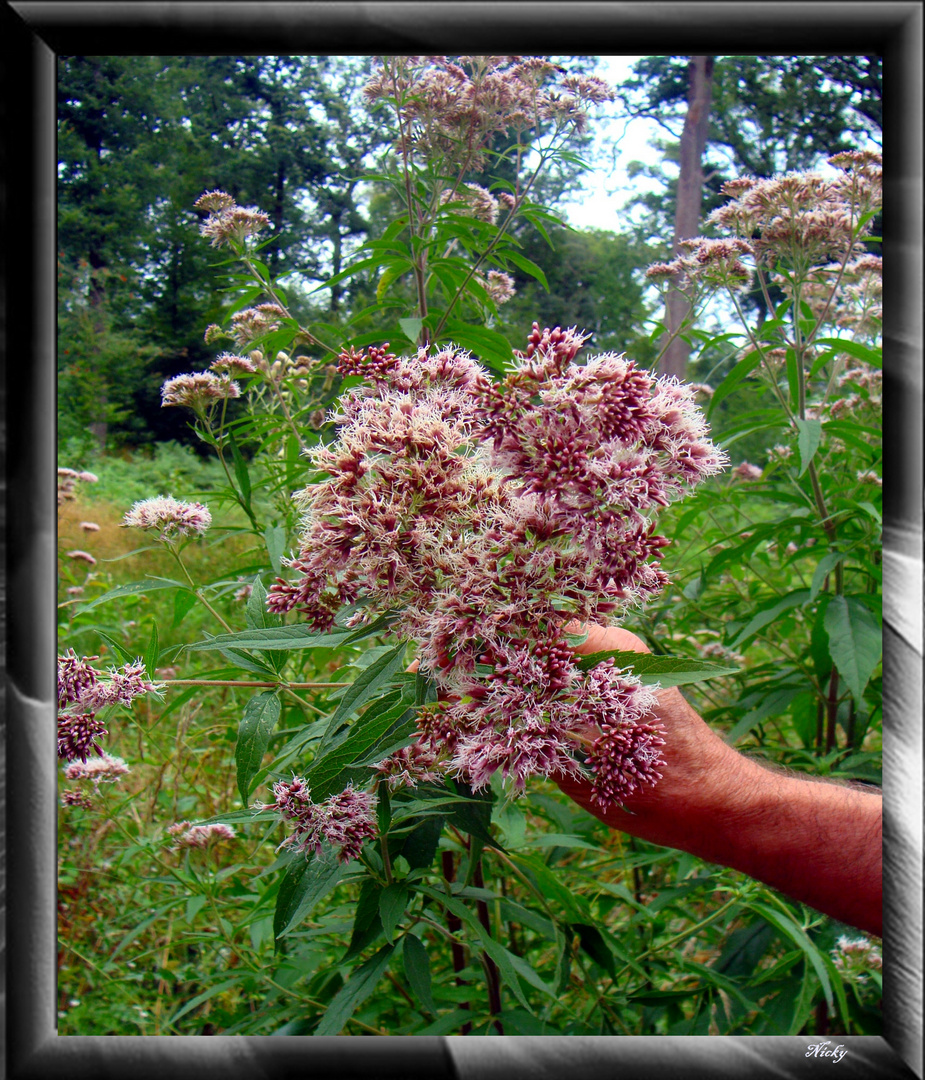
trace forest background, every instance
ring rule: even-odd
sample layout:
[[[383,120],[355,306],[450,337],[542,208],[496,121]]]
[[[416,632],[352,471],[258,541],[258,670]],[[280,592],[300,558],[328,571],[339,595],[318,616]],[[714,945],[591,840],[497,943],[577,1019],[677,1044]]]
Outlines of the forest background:
[[[683,856],[612,836],[549,789],[490,825],[512,847],[541,820],[554,831],[530,864],[533,883],[552,890],[554,870],[579,897],[559,928],[516,893],[490,897],[517,960],[502,1009],[497,970],[483,958],[489,990],[482,1017],[471,988],[478,976],[434,952],[427,978],[409,950],[387,1007],[357,992],[348,972],[383,933],[384,908],[361,927],[344,920],[357,901],[341,889],[319,907],[307,929],[286,925],[288,948],[279,949],[279,882],[240,865],[211,870],[190,862],[150,878],[143,866],[163,815],[205,817],[231,805],[239,703],[222,696],[204,709],[186,694],[155,716],[147,711],[113,746],[130,752],[154,791],[130,790],[131,819],[114,829],[115,801],[102,821],[72,806],[62,816],[62,941],[58,1014],[63,1034],[309,1033],[317,1028],[319,1004],[343,1006],[346,1031],[435,1034],[464,1028],[511,1033],[878,1033],[878,973],[833,962],[847,929]],[[215,356],[202,331],[228,315],[224,281],[193,205],[204,190],[218,189],[269,214],[270,241],[260,254],[273,278],[280,277],[299,322],[333,339],[401,344],[402,285],[394,285],[394,307],[377,268],[347,274],[363,244],[382,238],[397,213],[392,190],[362,177],[389,149],[391,136],[362,101],[372,57],[61,57],[59,61],[58,324],[58,466],[97,476],[61,509],[61,551],[83,545],[94,561],[61,560],[60,641],[84,654],[142,652],[166,672],[197,625],[189,607],[136,591],[105,619],[86,602],[153,571],[117,524],[132,502],[166,492],[221,503],[227,478],[181,410],[161,408],[161,385],[181,373],[206,369]],[[712,433],[740,471],[673,516],[672,593],[628,624],[656,650],[743,664],[742,674],[696,689],[697,708],[736,745],[807,772],[879,783],[878,655],[869,639],[849,694],[822,631],[830,582],[852,551],[863,587],[849,609],[875,638],[879,492],[855,493],[842,548],[826,546],[823,528],[779,509],[786,483],[779,465],[748,492],[742,484],[782,438],[769,414],[769,387],[749,374],[727,336],[734,314],[721,303],[697,329],[680,335],[661,368],[707,388]],[[678,253],[678,239],[698,234],[728,179],[814,169],[840,150],[880,145],[882,71],[877,57],[641,57],[609,108],[617,125],[647,119],[663,133],[646,159],[627,168],[639,182],[619,231],[569,228],[567,221],[518,219],[512,233],[522,260],[508,266],[515,294],[461,345],[494,362],[526,341],[533,323],[588,331],[590,352],[625,352],[645,369],[660,358],[664,301],[644,278],[645,267]],[[586,174],[579,157],[601,164],[611,152],[592,124],[531,193],[553,209],[579,199]],[[229,558],[245,582],[254,565],[239,522],[215,545],[197,545],[189,565],[229,604]],[[871,429],[841,424],[829,464],[853,474],[880,463]],[[553,986],[576,986],[584,1004],[564,1015],[533,1003]],[[742,298],[744,312],[757,327],[774,322],[768,296],[756,288]],[[261,446],[242,437],[235,451],[240,496]],[[492,882],[467,883],[462,893],[481,919]],[[596,57],[556,57],[562,69],[593,75]],[[331,673],[362,673],[381,645]],[[177,742],[163,741],[162,721],[179,724]],[[231,401],[229,424],[244,418],[244,403]],[[602,865],[615,875],[607,886],[593,885]],[[114,894],[122,917],[107,923]],[[270,984],[271,1008],[256,1006]],[[498,172],[466,178],[486,185]]]

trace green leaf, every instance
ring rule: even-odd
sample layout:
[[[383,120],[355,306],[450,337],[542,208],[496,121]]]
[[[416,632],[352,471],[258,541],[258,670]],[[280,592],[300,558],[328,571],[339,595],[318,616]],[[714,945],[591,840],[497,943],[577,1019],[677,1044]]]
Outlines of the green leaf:
[[[113,599],[133,595],[140,595],[159,590],[171,588],[187,589],[188,587],[181,582],[153,577],[145,581],[136,582],[116,587],[77,609],[75,614],[79,615]]]
[[[819,419],[802,420],[798,418],[795,420],[798,430],[798,450],[801,466],[798,476],[802,476],[808,468],[820,444],[822,435],[822,423]]]
[[[549,292],[549,286],[544,272],[538,265],[516,251],[510,250],[505,250],[503,258],[510,261],[525,273],[533,277],[541,283],[546,291]]]
[[[578,665],[581,670],[586,671],[613,656],[616,669],[630,668],[645,686],[657,684],[664,688],[704,681],[708,679],[738,673],[738,668],[723,666],[694,658],[662,656],[632,651],[611,650],[589,654],[578,659]]]
[[[393,883],[385,888],[379,896],[379,917],[387,942],[392,943],[395,931],[405,911],[409,897],[409,892],[405,885],[398,883]]]
[[[450,341],[488,360],[492,360],[504,366],[508,366],[512,363],[513,351],[511,345],[501,334],[484,328],[471,326],[458,322],[448,323],[441,339]]]
[[[171,629],[177,629],[191,609],[195,606],[197,599],[196,594],[186,589],[177,590],[174,601],[173,619]]]
[[[245,617],[248,628],[252,630],[264,629],[270,627],[278,627],[280,623],[280,616],[267,611],[266,604],[267,592],[259,577],[256,577],[253,582],[251,594],[248,599],[245,610]]]
[[[495,962],[502,977],[525,1009],[530,1008],[519,981],[516,970],[512,962],[512,955],[495,941],[465,904],[459,900],[426,885],[418,885],[418,891],[432,899],[444,907],[477,934],[485,951]]]
[[[822,588],[826,578],[845,557],[844,553],[838,552],[830,552],[821,558],[814,573],[811,585],[809,601],[813,602]]]
[[[326,846],[319,854],[307,858],[298,854],[287,867],[280,884],[274,916],[274,938],[279,939],[301,923],[309,914],[315,905],[334,888],[346,871],[346,866],[338,861],[332,850]]]
[[[264,532],[264,539],[273,570],[278,575],[282,574],[281,558],[285,548],[286,536],[285,528],[275,525],[268,525]]]
[[[253,977],[250,972],[244,972],[214,985],[185,1004],[166,1021],[166,1026],[171,1026],[181,1017],[213,997],[225,992],[245,980]]]
[[[829,639],[829,650],[836,668],[845,681],[856,702],[860,703],[865,688],[882,655],[882,630],[876,618],[866,605],[852,596],[833,596],[825,610],[824,627]]]
[[[234,467],[244,506],[249,510],[251,506],[251,484],[247,464],[239,448],[232,432],[228,430],[227,434],[231,448]]]
[[[423,325],[423,320],[419,318],[402,318],[397,321],[403,333],[412,344],[417,345]]]
[[[97,630],[96,632],[103,642],[105,642],[113,652],[116,657],[118,657],[123,664],[132,664],[138,658],[131,653],[119,642],[103,631]]]
[[[399,699],[396,705],[396,695],[381,700],[387,705],[381,711],[372,706],[350,730],[348,734],[314,762],[305,778],[311,789],[313,798],[320,799],[343,787],[347,779],[346,773],[349,767],[366,753],[408,711],[406,703]]]
[[[389,965],[395,946],[388,943],[355,970],[352,975],[336,994],[314,1033],[319,1036],[338,1034],[352,1014],[373,991]]]
[[[350,718],[365,704],[374,698],[379,691],[387,685],[393,677],[404,665],[406,642],[401,642],[363,670],[353,683],[346,689],[329,723],[328,732],[336,731],[338,725]]]
[[[809,601],[810,597],[810,590],[797,590],[776,601],[770,601],[763,610],[759,610],[740,632],[731,644],[731,648],[736,649],[756,633],[773,622],[784,612]]]
[[[762,363],[762,354],[757,350],[748,354],[736,364],[715,389],[708,406],[707,415],[710,418],[720,402],[727,396],[754,370]]]
[[[824,961],[819,951],[803,929],[796,924],[790,917],[766,904],[759,902],[752,902],[749,907],[778,929],[783,934],[792,941],[803,951],[819,978],[829,1009],[833,1011],[834,1005],[832,987]]]
[[[835,352],[845,353],[873,367],[878,368],[882,367],[882,349],[869,347],[848,339],[832,338],[819,338],[814,341],[814,346],[828,346]]]
[[[238,788],[244,806],[247,807],[251,782],[260,769],[273,730],[279,719],[281,707],[280,699],[275,691],[266,691],[255,696],[247,703],[239,728],[235,752]]]
[[[404,936],[402,950],[404,969],[409,984],[413,992],[429,1014],[436,1014],[436,1008],[432,998],[432,985],[429,961],[425,947],[415,935],[409,933]]]
[[[413,265],[406,259],[396,260],[386,267],[380,276],[376,291],[376,296],[377,302],[381,303],[388,288],[392,283],[400,278],[413,269]]]
[[[319,633],[306,626],[295,625],[254,630],[247,630],[237,633],[218,635],[206,641],[194,643],[186,647],[191,650],[204,651],[222,651],[232,648],[261,650],[298,650],[314,648],[329,648],[349,644],[355,637],[353,630],[329,633]]]
[[[594,925],[582,923],[571,924],[571,929],[578,934],[582,950],[614,979],[615,976],[615,968],[613,955],[607,946],[601,931]]]

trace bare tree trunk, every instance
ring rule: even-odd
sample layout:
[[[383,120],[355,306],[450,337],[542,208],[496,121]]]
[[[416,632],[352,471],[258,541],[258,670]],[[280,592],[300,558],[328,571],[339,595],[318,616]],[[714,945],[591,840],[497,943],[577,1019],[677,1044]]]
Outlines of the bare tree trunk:
[[[699,235],[703,180],[702,161],[708,135],[714,58],[710,56],[692,56],[689,67],[689,105],[680,143],[680,172],[677,191],[673,251],[674,256],[683,253],[679,242]],[[692,312],[689,297],[677,288],[671,288],[668,293],[666,304],[666,323],[670,335],[676,333]],[[661,360],[659,371],[663,374],[684,378],[690,347],[679,335],[669,345]]]

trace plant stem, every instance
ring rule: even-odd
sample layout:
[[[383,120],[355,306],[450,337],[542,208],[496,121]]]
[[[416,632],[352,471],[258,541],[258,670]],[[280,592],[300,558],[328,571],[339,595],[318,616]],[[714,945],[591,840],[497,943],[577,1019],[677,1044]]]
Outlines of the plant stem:
[[[222,617],[202,595],[195,585],[179,555],[179,553],[169,542],[166,546],[171,553],[189,583],[191,590],[194,594],[225,630],[229,633],[233,633],[231,628]]]
[[[487,953],[483,953],[483,962],[485,967],[489,1004],[489,1014],[496,1015],[501,1012],[500,978],[497,966],[491,957]],[[479,899],[476,904],[478,917],[487,934],[491,935],[491,928],[488,907],[484,900]],[[473,875],[473,884],[478,888],[484,888],[484,882],[482,870],[482,860],[480,855],[475,864]],[[503,1026],[499,1020],[495,1020],[495,1026],[499,1034],[504,1035]]]
[[[447,909],[446,917],[447,927],[453,941],[451,950],[454,970],[456,974],[456,984],[461,987],[466,985],[464,980],[459,977],[459,973],[465,968],[466,964],[464,947],[455,936],[462,928],[462,921]],[[452,852],[444,850],[441,855],[441,863],[444,878],[449,885],[455,878],[455,870]],[[460,1028],[460,1034],[469,1034],[472,1024],[468,1021]],[[471,1004],[467,1002],[460,1007],[471,1011]]]

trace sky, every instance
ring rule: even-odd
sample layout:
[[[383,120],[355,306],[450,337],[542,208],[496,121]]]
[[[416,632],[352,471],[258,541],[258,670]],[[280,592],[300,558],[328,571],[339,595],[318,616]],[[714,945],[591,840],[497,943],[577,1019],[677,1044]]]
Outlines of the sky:
[[[584,189],[574,201],[564,200],[556,209],[565,211],[569,223],[574,227],[618,231],[625,222],[624,206],[632,190],[637,191],[646,183],[645,178],[637,178],[631,182],[626,171],[627,164],[632,160],[656,162],[661,156],[649,143],[658,134],[666,134],[654,122],[639,119],[628,122],[616,119],[617,103],[601,108],[597,117],[592,115],[590,128],[604,138],[616,140],[617,145],[612,164],[597,161],[595,171],[584,176]],[[631,67],[641,56],[607,56],[599,58],[598,74],[614,87],[631,76]],[[650,190],[657,190],[657,185],[650,182]]]

